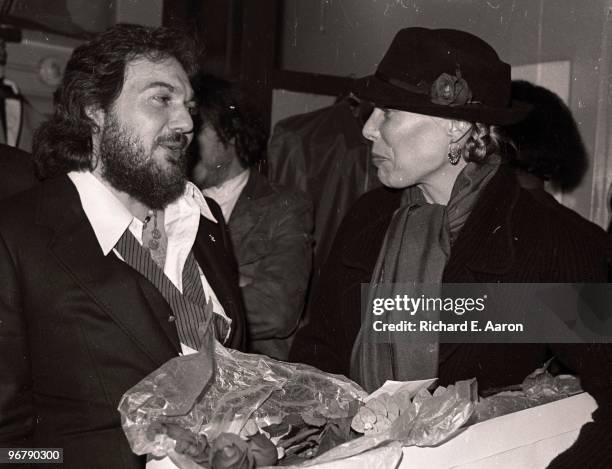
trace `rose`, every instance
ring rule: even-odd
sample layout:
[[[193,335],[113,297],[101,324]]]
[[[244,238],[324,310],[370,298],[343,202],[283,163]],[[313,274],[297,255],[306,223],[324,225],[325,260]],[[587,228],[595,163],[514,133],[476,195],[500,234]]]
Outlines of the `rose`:
[[[432,84],[430,94],[431,102],[442,105],[455,106],[463,105],[471,101],[472,97],[472,93],[466,81],[462,78],[459,69],[454,76],[443,72]]]
[[[157,435],[166,435],[175,441],[175,445],[174,449],[176,453],[186,455],[198,464],[205,464],[209,458],[209,447],[207,439],[205,435],[199,435],[181,427],[180,425],[172,423],[164,423],[156,421],[149,426],[146,433],[147,438],[152,441],[155,441]]]
[[[255,465],[255,461],[252,454],[250,453],[248,444],[237,435],[230,433],[221,433],[213,443],[211,457],[211,465],[212,469],[254,469]]]
[[[278,454],[276,446],[264,435],[260,433],[256,433],[249,438],[248,445],[251,453],[258,467],[263,466],[275,466],[278,460]]]
[[[189,457],[198,464],[203,464],[208,461],[210,448],[206,436],[193,433],[174,424],[166,424],[167,430],[167,434],[176,440],[175,451],[180,454],[183,454]]]

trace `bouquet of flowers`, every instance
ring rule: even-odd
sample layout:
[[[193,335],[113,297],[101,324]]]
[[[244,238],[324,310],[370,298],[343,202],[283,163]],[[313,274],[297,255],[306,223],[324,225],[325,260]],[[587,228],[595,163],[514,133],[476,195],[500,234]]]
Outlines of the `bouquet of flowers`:
[[[472,416],[476,398],[475,380],[463,381],[447,388],[438,388],[432,395],[426,389],[432,380],[416,386],[409,384],[369,396],[356,384],[343,376],[326,373],[306,365],[281,362],[264,356],[230,350],[215,342],[214,354],[202,352],[172,359],[125,393],[119,406],[123,429],[135,454],[151,454],[157,457],[169,456],[177,466],[184,469],[209,468],[251,468],[278,464],[289,465],[293,464],[308,465],[348,459],[384,444],[396,449],[403,445],[435,445],[452,436]],[[383,453],[391,458],[401,458],[401,450]]]
[[[181,467],[232,467],[212,463],[221,459],[221,452],[244,452],[247,442],[270,448],[261,436],[278,444],[278,448],[288,449],[294,444],[303,443],[306,437],[303,433],[310,422],[321,433],[326,422],[349,417],[357,411],[352,407],[367,395],[360,387],[343,376],[328,374],[306,365],[285,363],[267,357],[230,350],[215,342],[214,357],[210,353],[202,352],[172,359],[124,394],[119,407],[122,418],[122,425],[133,451],[137,454],[152,454],[159,457],[168,455]],[[178,455],[186,451],[191,462]],[[274,463],[279,452],[274,444]],[[220,453],[214,458],[215,447]],[[266,437],[262,429],[270,430]]]

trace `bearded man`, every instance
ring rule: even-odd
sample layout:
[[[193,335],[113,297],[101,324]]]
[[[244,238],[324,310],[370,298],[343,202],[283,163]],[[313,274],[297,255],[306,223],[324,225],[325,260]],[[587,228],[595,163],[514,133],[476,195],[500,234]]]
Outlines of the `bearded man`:
[[[186,179],[186,147],[192,139],[192,91],[189,79],[195,63],[191,49],[181,37],[171,30],[119,24],[78,47],[67,64],[62,84],[56,92],[54,116],[37,131],[33,148],[37,174],[45,180],[40,186],[5,200],[0,204],[0,447],[63,448],[64,468],[143,468],[146,460],[132,454],[120,425],[117,407],[123,393],[170,358],[197,350],[212,352],[202,345],[203,323],[212,327],[218,340],[233,348],[244,349],[244,312],[238,284],[238,272],[221,210]]]

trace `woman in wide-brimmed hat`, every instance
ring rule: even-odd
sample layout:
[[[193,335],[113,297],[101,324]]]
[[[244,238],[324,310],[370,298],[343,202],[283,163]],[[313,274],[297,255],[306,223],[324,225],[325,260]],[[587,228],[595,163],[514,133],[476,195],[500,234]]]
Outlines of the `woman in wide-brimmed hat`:
[[[361,308],[361,284],[369,283],[365,305],[371,305],[373,298],[392,296],[400,292],[414,298],[436,294],[436,286],[452,283],[606,282],[607,274],[605,255],[606,238],[603,230],[576,216],[559,216],[567,208],[542,205],[518,185],[512,169],[503,162],[514,146],[503,133],[504,126],[518,122],[530,112],[530,106],[512,101],[510,69],[487,43],[469,33],[446,29],[407,28],[398,32],[374,75],[356,81],[355,93],[374,102],[376,108],[362,130],[365,137],[372,141],[373,160],[383,185],[396,190],[378,189],[363,196],[344,219],[314,292],[306,327],[298,332],[290,357],[333,372],[347,374],[371,392],[388,380],[410,380],[437,377],[439,385],[449,385],[460,379],[477,378],[480,391],[521,383],[526,376],[554,356],[559,369],[580,375],[583,387],[610,408],[612,378],[612,350],[608,344],[590,345],[507,344],[407,342],[379,343],[366,319],[368,308]],[[586,452],[601,451],[595,442],[601,427],[588,427],[583,433],[592,432],[580,442],[595,445]],[[519,305],[508,303],[509,311]]]

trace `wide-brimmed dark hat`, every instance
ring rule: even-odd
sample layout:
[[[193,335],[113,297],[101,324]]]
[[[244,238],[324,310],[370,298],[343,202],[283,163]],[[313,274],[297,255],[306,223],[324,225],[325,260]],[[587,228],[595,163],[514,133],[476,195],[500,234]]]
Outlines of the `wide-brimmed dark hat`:
[[[481,39],[467,32],[448,29],[430,29],[415,27],[399,30],[374,75],[355,80],[354,91],[360,98],[371,100],[378,106],[435,116],[491,124],[505,125],[518,122],[528,114],[532,106],[511,99],[511,83],[510,66],[499,59],[494,49]]]

